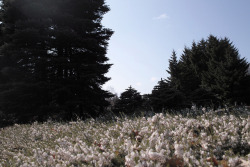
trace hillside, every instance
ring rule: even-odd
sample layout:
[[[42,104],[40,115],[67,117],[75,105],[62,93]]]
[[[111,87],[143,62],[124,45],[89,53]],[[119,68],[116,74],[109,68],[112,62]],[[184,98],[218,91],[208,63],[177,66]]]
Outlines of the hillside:
[[[90,120],[65,123],[56,123],[52,121],[48,121],[42,124],[36,123],[29,125],[16,125],[1,129],[0,134],[0,166],[20,166],[24,167],[37,166],[80,166],[125,166],[130,167],[135,166],[139,167],[148,166],[181,166],[193,166],[220,165],[224,167],[231,166],[245,166],[249,165],[250,157],[250,137],[249,133],[250,125],[250,115],[242,109],[238,109],[236,114],[217,113],[212,111],[207,111],[203,110],[195,112],[204,114],[193,115],[194,111],[187,115],[179,114],[156,114],[152,117],[124,118],[115,118],[111,121]]]

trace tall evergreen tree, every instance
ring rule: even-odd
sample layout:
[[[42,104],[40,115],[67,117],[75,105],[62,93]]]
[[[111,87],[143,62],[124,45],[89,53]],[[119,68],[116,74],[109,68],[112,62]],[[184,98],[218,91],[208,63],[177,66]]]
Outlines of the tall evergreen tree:
[[[185,100],[184,94],[178,90],[172,87],[168,81],[161,79],[162,80],[157,83],[159,84],[155,86],[150,97],[150,101],[153,108],[156,112],[161,111],[167,109],[175,109],[179,107],[179,108],[185,106],[184,102]]]
[[[122,112],[126,114],[131,114],[135,113],[140,110],[140,109],[142,106],[142,97],[138,91],[130,86],[130,87],[123,92],[121,94],[118,101],[115,106],[115,110],[118,114],[118,112]]]
[[[249,65],[244,58],[240,58],[238,51],[228,38],[219,39],[211,35],[207,41],[207,50],[209,57],[207,64],[209,70],[202,72],[202,86],[206,89],[214,93],[220,102],[232,104],[235,100],[239,102],[239,91],[241,88],[241,83],[247,75],[247,72]]]
[[[249,87],[250,83],[250,75],[249,73],[241,80],[239,89],[235,91],[234,92],[234,97],[238,99],[235,99],[236,102],[238,102],[242,103],[246,105],[250,105],[250,85]]]
[[[185,48],[183,53],[181,56],[179,63],[179,67],[180,71],[179,76],[180,86],[179,90],[184,93],[187,98],[191,102],[190,96],[194,90],[198,89],[199,87],[200,79],[199,81],[198,75],[196,75],[194,67],[191,62],[190,58],[192,53],[192,49],[186,48]]]
[[[201,41],[196,44],[194,41],[190,50],[189,59],[191,63],[191,65],[194,70],[196,77],[201,78],[201,73],[202,75],[203,71],[207,71],[207,62],[209,58],[207,54],[206,49],[207,42],[203,39]],[[200,80],[199,83],[200,85]]]
[[[85,113],[94,116],[98,115],[108,103],[104,99],[112,95],[106,91],[102,90],[102,85],[110,79],[105,76],[111,65],[106,63],[108,60],[106,53],[108,41],[113,32],[109,29],[103,27],[101,21],[104,14],[110,10],[103,0],[56,0],[52,1],[48,0],[2,0],[2,4],[0,17],[1,25],[1,34],[3,41],[0,47],[0,68],[1,72],[0,77],[5,78],[5,82],[0,84],[0,96],[1,100],[0,107],[6,113],[14,113],[18,117],[23,116],[30,119],[30,115],[37,116],[47,115],[46,110],[49,112],[56,111],[60,113],[64,112],[69,118],[76,114],[82,117]],[[34,104],[33,108],[31,104]]]
[[[202,80],[202,74],[208,70],[208,65],[207,63],[209,59],[209,56],[207,52],[207,40],[206,42],[203,38],[201,41],[197,43],[193,42],[193,43],[188,56],[188,60],[190,61],[190,68],[191,68],[193,72],[193,76],[191,80],[193,80],[194,87],[192,91],[189,95],[188,100],[189,98],[191,102],[194,103],[199,106],[204,106],[213,104],[217,103],[216,100],[217,100],[212,92],[207,90],[201,86]]]
[[[191,48],[185,48],[183,53],[179,61],[177,61],[175,51],[169,61],[169,69],[167,72],[171,75],[168,79],[170,86],[184,93],[186,97],[186,103],[190,103],[193,102],[199,105],[209,105],[212,103],[216,105],[228,103],[231,104],[235,101],[248,103],[249,86],[247,86],[248,81],[247,70],[249,65],[244,58],[240,58],[238,51],[227,38],[219,39],[217,37],[210,35],[207,40],[202,39],[199,43],[193,43]]]
[[[180,82],[179,77],[180,71],[178,63],[177,56],[175,51],[173,51],[172,54],[171,58],[169,60],[169,67],[167,71],[168,72],[170,76],[169,75],[168,80],[170,83],[171,87],[176,88],[174,89],[179,89],[180,87]]]

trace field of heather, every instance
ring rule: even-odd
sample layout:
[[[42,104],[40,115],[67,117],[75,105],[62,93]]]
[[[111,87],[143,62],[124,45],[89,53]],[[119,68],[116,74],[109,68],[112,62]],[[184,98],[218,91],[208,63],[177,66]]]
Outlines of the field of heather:
[[[63,123],[57,123],[50,121],[42,124],[38,123],[34,123],[30,125],[17,125],[0,129],[0,167],[6,167],[10,166],[33,167],[41,166],[48,167],[78,167],[82,166],[109,167],[117,167],[121,166],[132,167],[163,167],[168,166],[173,167],[200,166],[204,167],[217,166],[228,167],[243,166],[250,167],[250,117],[249,113],[246,109],[242,108],[229,112],[201,111],[191,111],[190,114],[169,114],[167,113],[155,114],[149,117],[138,117],[130,118],[124,117],[120,118],[116,117],[108,121],[92,120]],[[194,115],[193,112],[205,112],[201,114]]]

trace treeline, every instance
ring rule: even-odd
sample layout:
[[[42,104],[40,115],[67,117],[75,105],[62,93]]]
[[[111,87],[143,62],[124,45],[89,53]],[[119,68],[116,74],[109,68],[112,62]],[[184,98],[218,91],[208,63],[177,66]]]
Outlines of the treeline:
[[[27,123],[35,121],[45,121],[49,118],[64,121],[80,118],[97,117],[112,111],[116,113],[123,112],[128,114],[148,110],[160,111],[164,109],[176,109],[190,107],[193,102],[199,105],[216,105],[240,103],[250,104],[250,76],[246,74],[249,65],[244,58],[240,58],[238,51],[227,38],[219,39],[211,35],[207,39],[193,44],[191,48],[186,48],[178,61],[175,51],[169,61],[169,78],[163,79],[154,87],[151,94],[142,96],[138,91],[130,87],[118,97],[101,88],[110,78],[105,76],[111,66],[106,55],[109,40],[113,33],[111,29],[103,27],[101,23],[104,14],[110,10],[103,0],[0,0],[1,4],[0,13],[0,127],[15,123]]]
[[[194,104],[198,106],[209,107],[215,108],[219,106],[241,104],[250,105],[250,74],[248,73],[249,67],[249,63],[243,58],[241,58],[237,49],[228,38],[219,39],[211,34],[206,40],[203,39],[198,42],[194,42],[190,48],[185,47],[182,55],[181,55],[179,61],[174,50],[169,61],[169,66],[167,72],[170,76],[165,79],[161,79],[151,92],[153,93],[141,96],[134,88],[130,87],[124,92],[121,94],[120,98],[116,97],[116,102],[112,109],[116,112],[122,111],[128,113],[145,110],[161,111],[165,109],[173,109],[190,108]]]

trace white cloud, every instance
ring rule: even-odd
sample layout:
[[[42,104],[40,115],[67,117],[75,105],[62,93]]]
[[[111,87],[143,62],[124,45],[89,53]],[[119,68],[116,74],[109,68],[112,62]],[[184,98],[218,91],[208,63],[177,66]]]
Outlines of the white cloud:
[[[165,13],[158,16],[159,17],[155,17],[152,19],[156,20],[169,19],[170,17],[166,14]]]
[[[154,82],[158,80],[158,78],[156,77],[151,77],[150,81],[151,79],[151,82]]]

